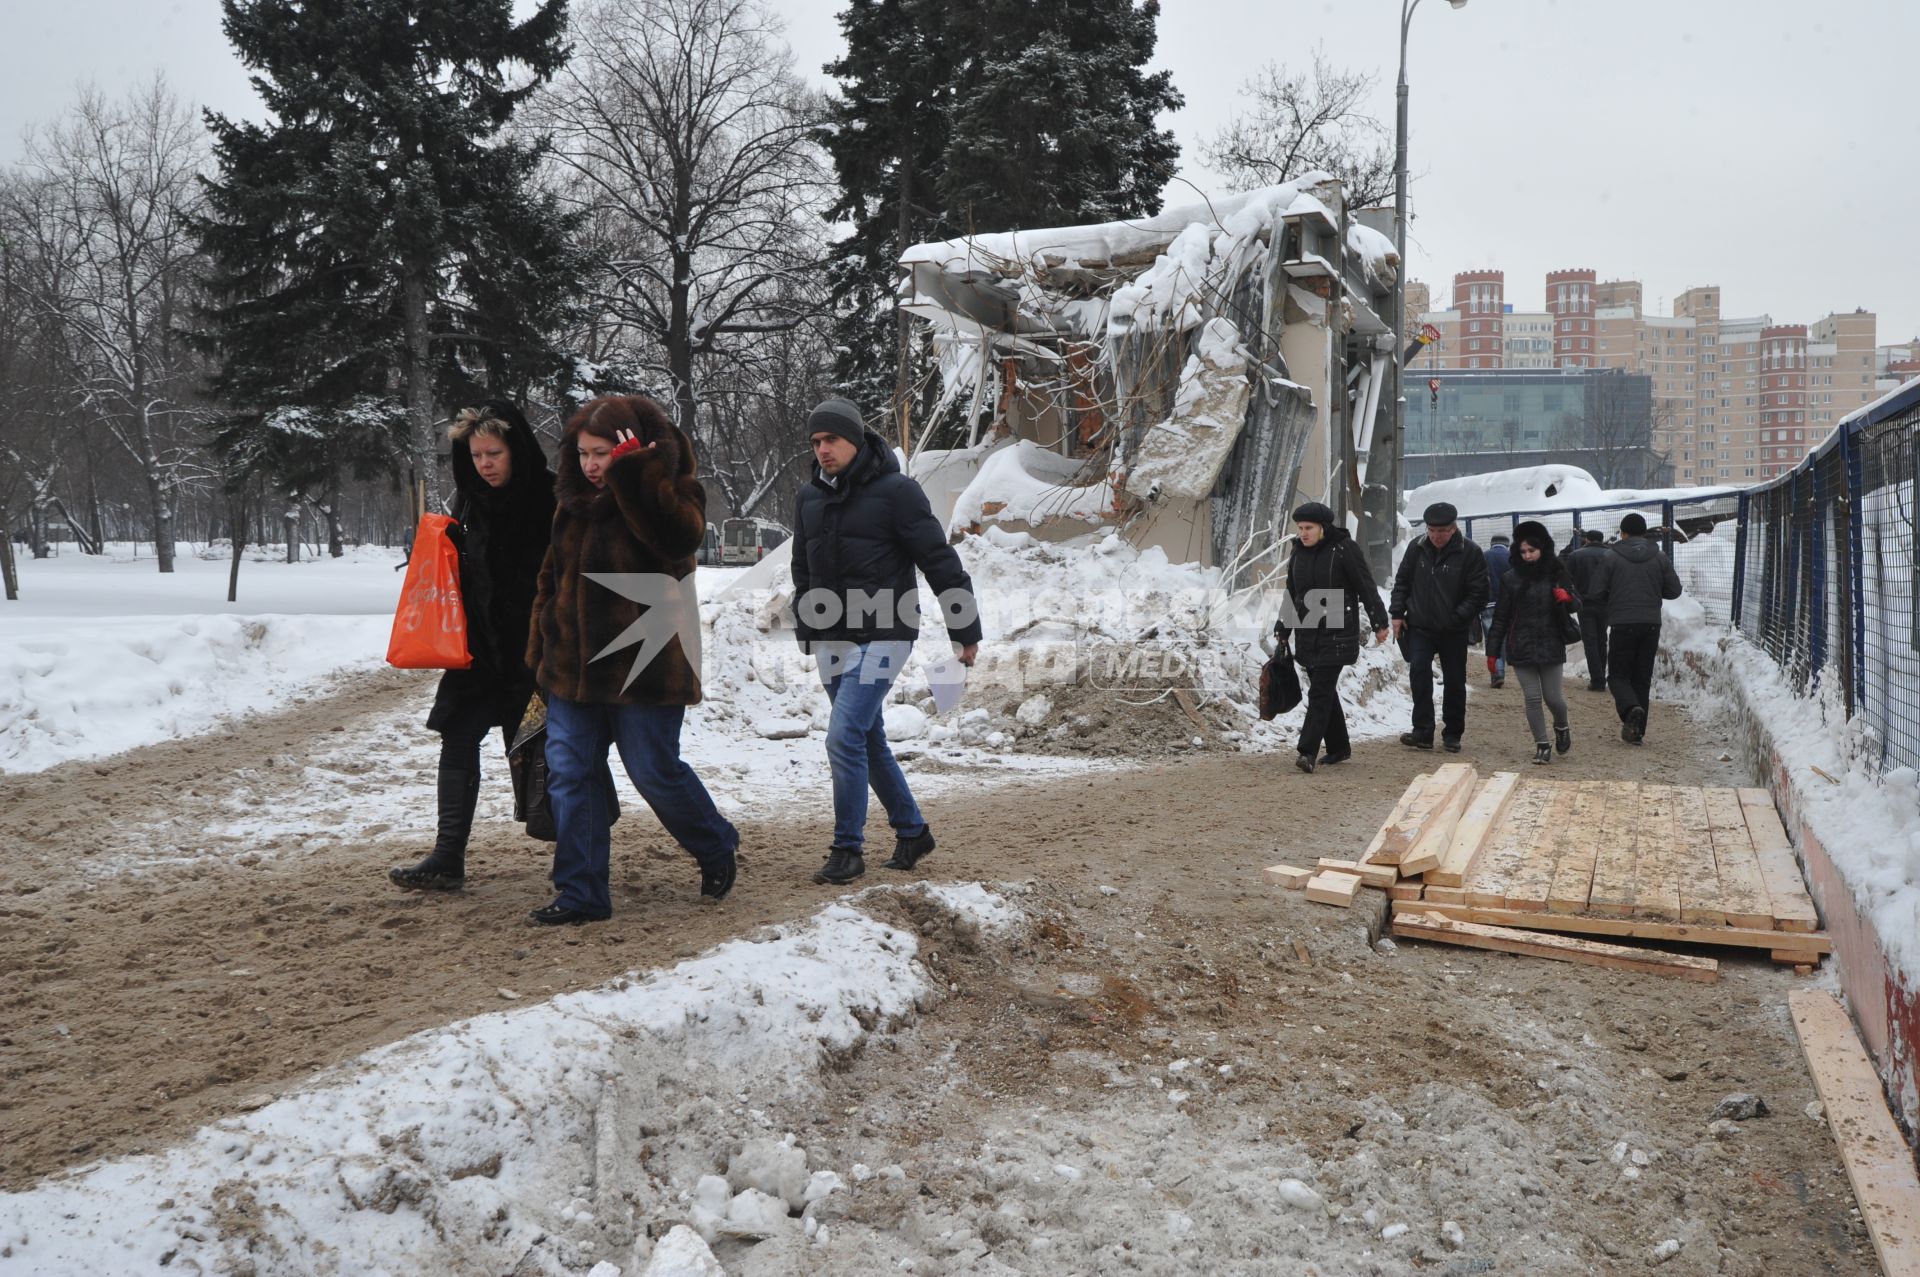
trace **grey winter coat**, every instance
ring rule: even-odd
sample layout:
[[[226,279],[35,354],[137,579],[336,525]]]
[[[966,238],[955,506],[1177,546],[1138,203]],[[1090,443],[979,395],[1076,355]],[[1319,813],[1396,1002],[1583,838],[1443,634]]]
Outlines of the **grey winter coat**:
[[[1680,598],[1683,588],[1670,561],[1648,537],[1630,535],[1611,547],[1609,555],[1597,565],[1587,599],[1592,606],[1600,609],[1610,625],[1661,624],[1663,600]]]

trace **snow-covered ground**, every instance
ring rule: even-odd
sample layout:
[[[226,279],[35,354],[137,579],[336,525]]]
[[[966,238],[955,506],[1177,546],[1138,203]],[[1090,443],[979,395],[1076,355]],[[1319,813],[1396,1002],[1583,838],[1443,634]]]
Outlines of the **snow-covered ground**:
[[[129,545],[113,545],[104,557],[69,552],[42,561],[20,555],[20,598],[0,605],[0,772],[36,772],[69,760],[101,757],[146,744],[204,733],[232,715],[273,709],[339,672],[380,665],[400,584],[396,552],[376,547],[355,549],[340,560],[322,557],[291,564],[255,557],[242,565],[237,603],[226,603],[229,562],[223,553],[202,559],[181,545],[172,575],[159,574],[150,546],[143,557]]]

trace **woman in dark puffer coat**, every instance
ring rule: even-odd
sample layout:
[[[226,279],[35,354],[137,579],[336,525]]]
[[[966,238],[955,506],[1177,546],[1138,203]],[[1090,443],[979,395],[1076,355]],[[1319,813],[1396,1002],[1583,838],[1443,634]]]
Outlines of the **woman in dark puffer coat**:
[[[1357,662],[1360,650],[1359,612],[1364,608],[1377,644],[1386,641],[1389,620],[1364,555],[1345,528],[1336,526],[1334,512],[1323,503],[1307,502],[1293,512],[1299,539],[1290,557],[1286,577],[1288,606],[1275,630],[1291,629],[1294,661],[1307,672],[1308,685],[1296,767],[1311,774],[1322,742],[1328,751],[1316,761],[1328,765],[1347,761],[1352,749],[1336,686],[1342,669]]]
[[[1535,744],[1535,764],[1549,764],[1554,751],[1564,754],[1571,748],[1572,738],[1562,680],[1567,642],[1562,617],[1578,610],[1579,602],[1568,570],[1555,551],[1551,537],[1543,525],[1530,520],[1515,527],[1512,563],[1502,579],[1500,596],[1487,637],[1487,652],[1505,651],[1507,660],[1519,679],[1525,696],[1525,711]],[[1542,701],[1553,716],[1553,738],[1550,744]]]
[[[691,587],[696,555],[705,531],[705,492],[696,477],[692,442],[651,398],[608,395],[585,404],[568,423],[559,454],[558,503],[548,558],[541,570],[526,661],[547,698],[549,793],[557,836],[554,860],[555,900],[529,915],[534,924],[553,925],[601,921],[610,916],[610,811],[592,778],[604,763],[609,745],[616,747],[634,785],[668,832],[700,863],[702,896],[723,898],[734,884],[738,835],[679,751],[685,708],[700,701],[698,604]]]
[[[458,413],[449,430],[461,591],[473,665],[444,673],[426,724],[443,735],[438,775],[438,829],[433,851],[415,865],[390,869],[391,881],[405,888],[450,890],[464,886],[465,856],[478,797],[481,742],[497,726],[509,745],[534,689],[533,675],[522,660],[538,574],[548,546],[554,507],[554,475],[524,415],[510,402],[490,401]]]

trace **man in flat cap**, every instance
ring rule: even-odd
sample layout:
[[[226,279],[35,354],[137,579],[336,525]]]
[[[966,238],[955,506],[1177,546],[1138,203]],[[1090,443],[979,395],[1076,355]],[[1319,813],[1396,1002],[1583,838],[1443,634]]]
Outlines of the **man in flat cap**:
[[[1439,657],[1444,686],[1441,719],[1441,741],[1447,752],[1459,752],[1464,731],[1466,703],[1466,663],[1471,625],[1488,600],[1488,572],[1482,550],[1458,531],[1456,509],[1451,503],[1435,502],[1424,511],[1425,534],[1408,546],[1397,569],[1388,607],[1393,630],[1407,661],[1412,702],[1412,730],[1399,737],[1404,746],[1431,750],[1434,744],[1433,659]]]

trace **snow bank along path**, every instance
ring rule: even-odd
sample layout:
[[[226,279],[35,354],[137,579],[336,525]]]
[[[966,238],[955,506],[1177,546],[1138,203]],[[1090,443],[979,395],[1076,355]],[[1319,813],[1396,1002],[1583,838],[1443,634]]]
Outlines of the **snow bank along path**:
[[[667,1115],[648,1110],[672,1080],[686,1080],[705,1106],[726,1095],[769,1098],[803,1083],[825,1056],[849,1049],[879,1022],[907,1016],[932,987],[911,933],[861,912],[858,895],[757,939],[732,941],[666,971],[416,1035],[333,1070],[316,1086],[211,1126],[172,1152],[111,1161],[0,1199],[0,1270],[50,1277],[112,1273],[275,1271],[381,1274],[401,1257],[410,1271],[506,1272],[534,1253],[541,1272],[562,1273],[588,1264],[610,1238],[632,1238],[635,1215],[687,1214],[718,1232],[723,1222],[692,1216],[647,1169],[646,1138]],[[985,930],[1009,927],[1018,916],[1002,898],[976,885],[921,888],[942,906]],[[804,1207],[810,1178],[783,1185],[777,1167],[755,1191],[786,1190],[776,1217]],[[729,1228],[752,1228],[771,1203],[749,1196],[736,1210],[730,1194],[717,1204],[737,1216]],[[814,1176],[814,1195],[830,1193],[832,1181]]]

